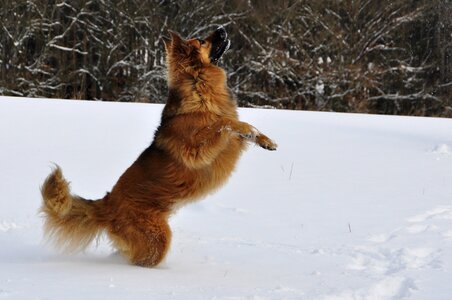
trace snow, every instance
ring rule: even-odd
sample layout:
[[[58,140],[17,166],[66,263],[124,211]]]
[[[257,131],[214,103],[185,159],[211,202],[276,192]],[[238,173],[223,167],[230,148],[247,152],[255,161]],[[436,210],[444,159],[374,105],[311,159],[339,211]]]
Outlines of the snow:
[[[280,145],[276,153],[250,146],[227,185],[216,193],[199,202],[182,208],[172,217],[173,243],[166,261],[158,268],[148,269],[129,265],[112,250],[107,240],[101,239],[84,253],[73,256],[60,254],[42,240],[42,220],[37,212],[40,205],[39,187],[55,162],[61,166],[75,193],[94,199],[104,196],[124,170],[150,142],[160,117],[162,105],[31,99],[0,97],[0,299],[182,299],[450,299],[452,274],[452,120],[446,119],[247,109],[240,109],[241,119],[256,126]]]
[[[446,144],[439,144],[434,148],[432,152],[436,154],[448,155],[452,155],[452,151],[450,147]]]
[[[319,95],[323,95],[324,94],[324,90],[325,86],[323,82],[321,81],[317,82],[317,83],[315,88],[317,92]]]

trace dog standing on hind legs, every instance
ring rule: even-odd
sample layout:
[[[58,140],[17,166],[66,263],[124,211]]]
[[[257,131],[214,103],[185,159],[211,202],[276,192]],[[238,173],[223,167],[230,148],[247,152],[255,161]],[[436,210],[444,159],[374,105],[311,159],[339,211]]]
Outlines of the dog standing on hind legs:
[[[68,251],[82,250],[101,233],[105,232],[122,255],[132,264],[149,267],[158,265],[164,258],[170,246],[171,232],[168,222],[169,216],[180,206],[200,198],[223,185],[232,172],[241,153],[245,150],[247,142],[251,142],[269,150],[276,150],[277,145],[266,136],[247,123],[238,120],[237,108],[227,87],[225,71],[216,64],[230,44],[226,31],[221,27],[204,39],[195,38],[186,40],[170,30],[170,39],[165,40],[167,59],[169,95],[161,117],[161,123],[155,133],[153,142],[121,176],[110,193],[98,200],[88,200],[70,193],[69,185],[63,176],[61,169],[57,166],[45,181],[41,189],[43,200],[42,211],[45,217],[45,234],[61,248]]]

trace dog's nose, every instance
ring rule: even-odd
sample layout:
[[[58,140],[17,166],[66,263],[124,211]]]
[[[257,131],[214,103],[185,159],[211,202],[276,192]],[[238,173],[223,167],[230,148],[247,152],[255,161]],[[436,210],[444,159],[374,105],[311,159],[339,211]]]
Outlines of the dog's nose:
[[[220,38],[220,39],[225,40],[227,37],[227,33],[223,26],[221,26],[216,29],[218,30],[216,30]]]

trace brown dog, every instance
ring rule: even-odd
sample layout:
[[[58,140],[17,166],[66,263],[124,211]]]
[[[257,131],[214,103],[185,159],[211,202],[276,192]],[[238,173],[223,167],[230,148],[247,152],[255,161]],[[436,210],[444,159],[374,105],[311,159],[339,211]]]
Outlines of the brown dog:
[[[83,249],[102,232],[106,232],[117,249],[133,264],[144,266],[154,266],[160,263],[169,249],[171,233],[168,223],[169,216],[180,206],[203,196],[223,185],[233,170],[240,155],[245,148],[247,140],[269,150],[276,150],[276,144],[252,126],[238,120],[236,105],[227,87],[225,71],[216,64],[230,44],[226,32],[223,28],[219,28],[204,40],[198,39],[183,40],[177,33],[170,32],[171,38],[165,42],[167,57],[169,96],[161,118],[161,123],[156,132],[152,143],[124,173],[113,188],[104,198],[94,201],[70,194],[69,186],[58,166],[48,177],[42,187],[43,204],[42,209],[45,216],[45,231],[47,236],[54,239],[57,244],[66,250],[74,251]]]

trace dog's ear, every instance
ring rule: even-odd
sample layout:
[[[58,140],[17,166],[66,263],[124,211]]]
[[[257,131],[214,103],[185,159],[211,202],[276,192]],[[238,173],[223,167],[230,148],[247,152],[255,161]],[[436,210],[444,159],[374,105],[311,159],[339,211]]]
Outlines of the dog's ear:
[[[170,35],[172,44],[181,44],[179,43],[183,42],[183,40],[181,36],[176,32],[171,30],[168,30],[168,34]]]
[[[167,52],[169,52],[171,48],[171,43],[172,41],[170,37],[163,36],[162,39],[165,46],[166,53]]]
[[[186,43],[186,40],[181,37],[177,32],[170,30],[168,30],[169,36],[170,34],[171,39],[170,43],[165,43],[167,53],[173,53],[188,54],[190,50],[190,46]]]

